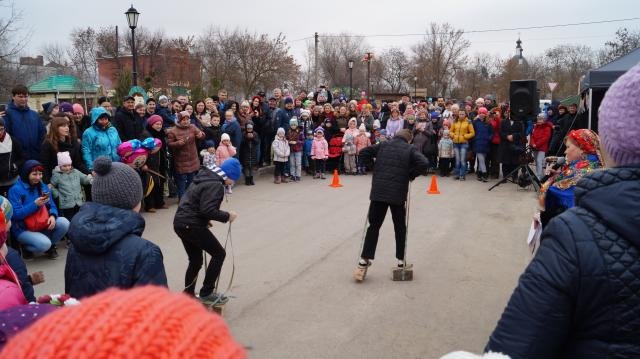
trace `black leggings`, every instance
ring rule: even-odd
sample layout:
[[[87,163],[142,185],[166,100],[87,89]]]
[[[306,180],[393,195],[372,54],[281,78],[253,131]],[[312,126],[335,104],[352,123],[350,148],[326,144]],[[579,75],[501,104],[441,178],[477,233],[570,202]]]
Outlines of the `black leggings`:
[[[285,168],[286,162],[282,162],[276,161],[275,162],[274,176],[281,176],[285,175]]]
[[[314,159],[315,167],[315,172],[319,174],[324,173],[325,171],[326,160],[322,159]]]
[[[220,274],[221,270],[226,254],[224,249],[210,230],[206,227],[186,226],[174,226],[174,230],[181,240],[188,256],[189,262],[185,277],[185,287],[184,292],[194,297],[195,293],[196,280],[203,263],[203,259],[202,252],[203,250],[212,257],[207,267],[202,287],[199,293],[201,297],[209,295],[213,292],[216,282]]]
[[[404,260],[404,253],[406,241],[406,224],[405,222],[406,214],[404,205],[397,205],[376,201],[371,201],[368,214],[369,226],[366,232],[365,240],[362,252],[361,257],[367,259],[374,259],[379,235],[379,231],[384,221],[388,207],[390,207],[394,226],[396,245],[396,258],[400,260]]]

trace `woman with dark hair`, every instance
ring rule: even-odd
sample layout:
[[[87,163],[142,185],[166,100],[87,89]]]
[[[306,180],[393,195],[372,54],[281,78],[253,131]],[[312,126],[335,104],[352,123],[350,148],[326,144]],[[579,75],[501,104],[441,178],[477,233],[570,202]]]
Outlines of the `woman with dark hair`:
[[[200,100],[195,103],[195,106],[193,114],[193,115],[198,121],[202,115],[207,113],[206,108],[205,102],[202,100]]]
[[[81,146],[78,140],[72,140],[70,133],[70,121],[64,114],[59,114],[51,120],[49,131],[42,145],[41,158],[41,162],[44,168],[43,175],[43,182],[49,183],[54,169],[57,165],[57,154],[60,152],[69,152],[72,160],[72,166],[76,169],[85,174],[89,173],[83,160]]]

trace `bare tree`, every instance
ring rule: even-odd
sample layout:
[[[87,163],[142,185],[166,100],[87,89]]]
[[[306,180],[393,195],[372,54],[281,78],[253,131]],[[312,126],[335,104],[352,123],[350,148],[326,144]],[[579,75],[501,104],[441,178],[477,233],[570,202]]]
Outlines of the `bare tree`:
[[[407,86],[407,80],[411,77],[412,69],[408,58],[405,52],[401,49],[397,47],[394,47],[384,50],[381,55],[377,58],[378,69],[382,70],[378,75],[388,90],[393,93],[399,93],[405,91]]]
[[[49,43],[42,46],[41,51],[43,55],[47,62],[63,66],[67,66],[68,62],[67,52],[65,48],[62,44],[58,43]]]
[[[20,52],[28,42],[31,35],[31,31],[25,28],[23,21],[23,12],[16,8],[13,1],[9,2],[4,0],[0,0],[0,40],[0,98],[8,98],[11,87],[22,79],[23,74],[16,58]]]
[[[320,35],[319,51],[318,56],[318,66],[324,80],[331,86],[348,86],[349,82],[349,78],[348,61],[354,60],[353,77],[353,83],[354,87],[365,85],[366,73],[366,64],[358,60],[362,58],[368,47],[367,43],[360,37],[346,33],[342,33],[338,35],[328,35],[324,34]]]
[[[598,52],[598,61],[601,65],[609,62],[628,53],[637,48],[640,47],[640,30],[630,31],[624,27],[617,30],[615,34],[615,39],[605,42],[605,47]]]
[[[455,29],[452,25],[447,23],[441,24],[431,23],[426,35],[422,41],[412,47],[413,56],[412,61],[420,83],[432,84],[436,95],[442,95],[446,94],[457,69],[462,68],[466,60],[465,52],[471,43],[463,37],[464,31]]]
[[[97,83],[97,50],[96,31],[90,27],[85,28],[77,28],[73,29],[70,35],[71,43],[71,47],[68,51],[68,55],[75,70],[80,75],[82,80],[88,83]]]
[[[575,94],[581,76],[594,66],[595,62],[595,55],[589,46],[579,45],[561,44],[545,51],[544,57],[545,63],[544,70],[549,80],[558,83],[558,85],[554,92],[555,95],[563,97]],[[545,86],[540,88],[544,92],[548,91],[547,87]]]

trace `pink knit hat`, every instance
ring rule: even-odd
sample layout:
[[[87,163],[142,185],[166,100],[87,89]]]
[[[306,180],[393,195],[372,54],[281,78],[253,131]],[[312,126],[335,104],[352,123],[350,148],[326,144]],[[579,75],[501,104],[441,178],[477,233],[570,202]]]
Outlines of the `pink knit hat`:
[[[72,163],[72,160],[70,156],[69,152],[58,152],[57,155],[58,166],[69,165],[73,164]]]
[[[640,106],[640,64],[637,64],[614,82],[606,93],[598,111],[599,122],[598,126],[602,144],[617,166],[640,165],[640,114],[638,110]]]

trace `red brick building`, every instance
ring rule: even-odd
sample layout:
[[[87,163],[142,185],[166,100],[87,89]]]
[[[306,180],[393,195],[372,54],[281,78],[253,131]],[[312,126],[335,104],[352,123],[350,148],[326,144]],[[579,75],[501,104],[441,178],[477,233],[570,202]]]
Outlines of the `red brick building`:
[[[151,86],[154,90],[161,90],[170,95],[172,88],[178,87],[189,88],[194,85],[201,82],[201,60],[184,50],[170,49],[164,49],[161,54],[155,56],[147,55],[138,55],[137,58],[138,85],[146,88],[147,80],[150,80]],[[125,71],[132,72],[132,55],[124,55],[116,58],[99,57],[97,60],[98,64],[98,70],[99,82],[107,91],[115,89],[117,85],[118,72],[121,68]]]

